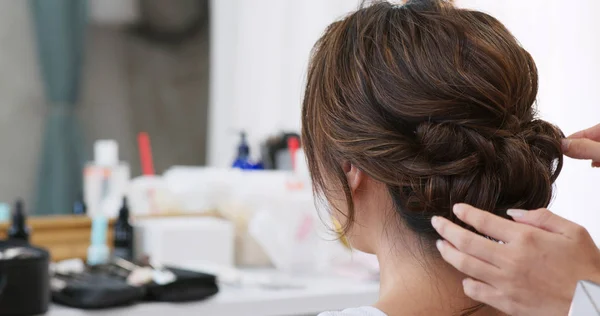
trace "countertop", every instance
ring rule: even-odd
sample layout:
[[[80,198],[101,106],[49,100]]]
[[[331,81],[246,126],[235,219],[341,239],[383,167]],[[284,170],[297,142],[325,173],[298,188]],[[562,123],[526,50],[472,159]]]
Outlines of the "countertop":
[[[174,315],[181,316],[193,315],[220,316],[275,316],[298,315],[315,315],[322,311],[335,310],[372,304],[376,301],[378,293],[378,282],[370,281],[359,281],[341,277],[297,277],[292,279],[294,286],[287,287],[247,285],[241,286],[223,285],[217,295],[204,301],[188,303],[140,303],[125,307],[92,311],[87,311],[56,305],[51,306],[46,316],[90,316],[94,315],[135,316]]]

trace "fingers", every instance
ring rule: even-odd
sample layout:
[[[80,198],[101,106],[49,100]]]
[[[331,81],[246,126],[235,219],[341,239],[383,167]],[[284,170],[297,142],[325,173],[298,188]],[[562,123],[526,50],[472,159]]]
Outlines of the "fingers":
[[[444,218],[435,216],[437,217],[432,218],[432,225],[441,236],[456,248],[462,252],[482,260],[488,262],[497,267],[501,267],[502,263],[503,263],[501,254],[503,249],[500,248],[503,246],[496,242],[483,237],[461,227]]]
[[[596,168],[600,167],[600,124],[597,125],[592,127],[578,132],[568,137],[567,139],[563,140],[563,150],[566,156],[578,159],[592,159],[592,167]]]
[[[587,159],[592,160],[596,162],[600,162],[600,142],[596,142],[590,139],[584,138],[577,139],[563,139],[563,153],[568,156],[572,158],[579,159]]]
[[[466,254],[460,251],[447,241],[438,240],[435,245],[445,261],[461,272],[468,275],[485,282],[492,282],[496,280],[500,272],[498,268],[488,263]]]
[[[513,222],[485,211],[476,208],[467,204],[462,203],[454,205],[453,210],[455,214],[459,219],[475,228],[479,232],[483,234],[502,241],[510,241],[515,235],[515,233],[520,231],[524,228]]]
[[[600,124],[599,124],[589,128],[575,133],[568,137],[569,138],[573,139],[574,138],[585,138],[590,139],[596,141],[600,141]]]
[[[557,215],[546,209],[542,208],[537,210],[528,211],[520,210],[508,210],[507,214],[513,218],[516,222],[530,225],[551,232],[571,237],[576,234],[580,226],[568,220]]]
[[[477,301],[493,307],[499,310],[505,311],[509,310],[513,310],[511,302],[506,299],[499,290],[492,286],[483,282],[475,280],[470,278],[463,279],[463,289],[465,294],[469,297]]]

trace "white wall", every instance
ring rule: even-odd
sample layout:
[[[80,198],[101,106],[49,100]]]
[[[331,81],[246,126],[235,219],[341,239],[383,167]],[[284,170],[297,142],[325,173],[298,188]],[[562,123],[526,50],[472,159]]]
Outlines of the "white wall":
[[[356,7],[357,2],[348,0],[312,0],[308,1],[256,0],[214,0],[212,4],[211,92],[208,163],[212,165],[228,166],[234,156],[237,139],[236,130],[247,129],[253,143],[277,129],[299,130],[302,85],[310,49],[325,27],[336,18]],[[535,58],[540,72],[539,108],[542,118],[559,125],[566,134],[600,122],[600,107],[596,95],[600,87],[600,39],[595,30],[600,29],[600,20],[594,16],[600,11],[600,0],[578,0],[576,5],[568,5],[562,0],[458,0],[458,5],[483,10],[497,17],[510,29]],[[589,163],[567,160],[557,186],[557,198],[551,207],[554,211],[589,228],[596,240],[600,242],[600,200],[597,196],[600,185],[600,172],[589,168]]]
[[[310,50],[327,25],[344,14],[357,7],[358,0],[305,0],[301,1],[277,0],[212,0],[211,5],[211,66],[209,122],[209,137],[208,164],[218,166],[229,166],[233,160],[240,130],[247,130],[255,154],[258,150],[258,141],[280,130],[300,132],[300,109],[305,72]]]

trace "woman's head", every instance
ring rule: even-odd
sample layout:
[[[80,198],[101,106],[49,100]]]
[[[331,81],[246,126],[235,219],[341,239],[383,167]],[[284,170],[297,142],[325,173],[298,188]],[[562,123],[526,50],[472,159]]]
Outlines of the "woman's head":
[[[303,141],[316,192],[322,193],[343,216],[347,229],[352,230],[364,207],[355,207],[366,191],[371,195],[384,194],[399,222],[424,240],[433,241],[438,237],[430,224],[430,218],[435,215],[453,219],[452,204],[464,202],[502,215],[509,208],[533,209],[547,206],[552,196],[552,185],[562,166],[561,131],[549,123],[535,118],[535,102],[538,85],[536,66],[530,55],[500,22],[485,13],[457,8],[444,1],[410,1],[402,6],[382,1],[362,8],[330,26],[315,46],[309,68],[302,115]],[[337,202],[336,197],[342,197],[343,203]]]

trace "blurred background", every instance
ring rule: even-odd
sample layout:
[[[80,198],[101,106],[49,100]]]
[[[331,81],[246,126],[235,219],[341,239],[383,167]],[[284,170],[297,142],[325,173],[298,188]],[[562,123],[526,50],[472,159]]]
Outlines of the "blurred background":
[[[314,212],[302,154],[295,155],[299,149],[300,111],[307,63],[311,48],[327,25],[358,7],[358,0],[58,0],[2,0],[0,8],[0,201],[10,204],[21,198],[29,216],[70,215],[84,207],[89,215],[102,214],[114,218],[119,212],[121,196],[128,195],[134,216],[158,213],[204,213],[218,209],[222,216],[235,223],[237,237],[243,236],[257,209],[248,205],[277,205],[285,208],[296,202]],[[560,1],[556,0],[456,0],[456,5],[488,12],[505,24],[535,59],[540,74],[539,116],[559,126],[567,134],[600,123],[598,92],[600,84],[599,0]],[[597,197],[600,174],[584,162],[567,159],[559,180],[552,210],[588,228],[596,241],[600,243],[600,204]],[[268,261],[277,266],[265,243],[244,248],[247,252],[266,251],[268,259],[244,258],[235,249],[236,262],[252,263]],[[239,169],[275,169],[288,172],[261,177],[229,173],[235,163]],[[110,197],[104,185],[115,186],[110,206],[98,206],[98,199]],[[281,200],[274,201],[264,193],[283,188]],[[279,228],[292,219],[300,221],[295,213],[286,219],[275,219]],[[300,186],[301,196],[289,195],[288,188]],[[85,234],[84,257],[89,241],[89,227]],[[129,192],[130,179],[139,194]],[[119,179],[106,180],[108,172]]]
[[[62,178],[78,176],[75,167],[42,167],[47,159],[87,161],[93,157],[92,144],[96,139],[115,139],[119,144],[119,157],[130,164],[133,175],[140,173],[136,139],[137,132],[146,131],[151,135],[156,168],[159,173],[174,165],[198,165],[229,166],[235,154],[239,130],[247,131],[251,148],[256,146],[266,137],[280,131],[299,132],[300,108],[305,70],[311,47],[328,23],[357,7],[358,0],[294,1],[262,0],[224,0],[211,2],[207,0],[104,0],[80,1],[88,4],[56,26],[44,26],[44,20],[78,1],[48,1],[59,6],[45,11],[28,1],[6,0],[0,3],[0,120],[0,142],[3,146],[0,162],[0,201],[11,201],[20,196],[30,205],[35,205],[37,192],[41,190],[42,177]],[[593,0],[580,0],[573,6],[558,0],[498,1],[458,0],[457,5],[483,10],[501,19],[535,58],[540,72],[539,110],[542,117],[559,125],[566,134],[596,123],[600,117],[597,101],[600,42],[594,31],[600,27],[600,22],[593,16],[600,8],[600,3]],[[598,210],[589,211],[590,203],[582,202],[583,196],[593,196],[592,176],[582,164],[568,161],[559,182],[554,210],[585,225],[594,225],[585,216],[600,216]],[[52,113],[51,104],[64,103],[63,99],[69,102],[67,114],[75,120],[76,130],[53,131],[62,134],[77,134],[81,145],[54,139],[48,126]],[[36,213],[66,213],[69,209],[44,210],[42,206],[36,206]],[[600,225],[591,227],[596,238],[600,238]],[[46,52],[55,50],[62,56],[50,58]],[[61,29],[78,30],[77,36]]]
[[[121,159],[129,162],[134,173],[140,172],[137,156],[136,136],[138,131],[145,131],[152,135],[156,167],[161,171],[174,164],[202,165],[206,162],[209,85],[209,16],[208,1],[130,1],[49,1],[48,3],[10,0],[0,3],[0,38],[3,44],[0,55],[1,83],[0,94],[3,123],[0,142],[7,146],[1,162],[0,173],[4,179],[0,185],[0,200],[8,201],[20,196],[29,204],[34,203],[40,177],[51,176],[55,179],[70,175],[51,162],[43,169],[44,160],[56,159],[80,164],[93,157],[92,146],[95,139],[115,139],[119,144]],[[51,120],[63,114],[72,117],[76,129],[57,131],[48,126]],[[52,138],[53,132],[70,138],[64,141]],[[53,107],[65,108],[64,113],[53,113]],[[46,211],[50,213],[65,213],[68,209]]]

